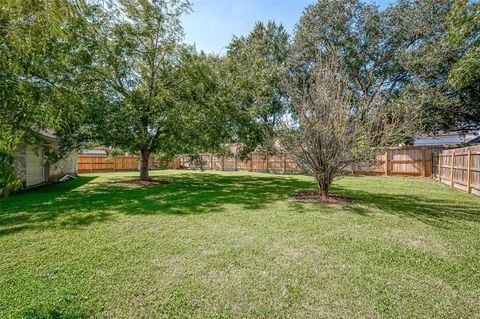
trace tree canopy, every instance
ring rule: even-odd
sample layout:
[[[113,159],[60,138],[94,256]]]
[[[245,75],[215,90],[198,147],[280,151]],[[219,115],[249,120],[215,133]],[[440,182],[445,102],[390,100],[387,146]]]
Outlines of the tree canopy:
[[[119,1],[115,6],[108,8],[98,5],[84,7],[83,12],[85,22],[81,45],[89,48],[88,62],[82,66],[83,84],[87,81],[92,90],[87,94],[92,100],[88,103],[86,121],[81,125],[89,140],[142,154],[141,179],[148,179],[148,159],[153,154],[171,155],[204,151],[219,151],[225,143],[242,142],[248,148],[259,140],[260,130],[255,120],[256,113],[236,103],[238,96],[229,63],[227,59],[196,52],[194,48],[183,43],[183,30],[179,18],[191,10],[187,1]]]
[[[448,42],[452,45],[456,45],[464,48],[464,52],[460,58],[453,64],[449,74],[449,80],[455,87],[466,87],[471,86],[480,81],[480,2],[476,1],[460,0],[456,0],[448,17],[448,25],[449,27],[447,37]]]
[[[197,123],[192,119],[203,109],[198,107],[211,88],[205,79],[204,74],[206,64],[200,62],[191,49],[181,44],[183,32],[180,22],[181,15],[190,11],[189,3],[185,1],[119,1],[113,5],[106,8],[101,2],[81,8],[85,23],[81,40],[82,45],[89,48],[88,55],[89,61],[82,66],[83,81],[90,81],[91,91],[89,95],[94,101],[88,104],[86,121],[82,124],[86,129],[88,137],[102,144],[142,153],[141,179],[148,179],[148,163],[150,154],[173,151],[179,140],[186,141],[190,132],[189,127]]]
[[[75,113],[75,108],[70,98],[78,93],[70,91],[68,85],[68,58],[73,49],[73,40],[65,30],[73,26],[75,18],[73,7],[66,2],[58,1],[2,1],[0,9],[0,82],[0,124],[3,131],[11,130],[18,137],[31,137],[39,130],[56,127],[65,116]],[[64,22],[70,20],[70,25]]]
[[[81,94],[79,87],[72,91],[70,55],[75,49],[72,30],[77,22],[74,6],[65,1],[6,1],[0,2],[0,160],[0,191],[5,195],[20,185],[14,177],[13,162],[13,154],[20,142],[30,141],[35,144],[42,143],[39,134],[42,130],[59,128],[63,122],[79,116],[79,111],[76,102]],[[50,152],[51,157],[55,157],[53,152]]]
[[[456,128],[467,122],[480,122],[480,119],[472,107],[479,101],[472,88],[457,89],[447,84],[447,75],[455,61],[464,54],[464,47],[450,45],[444,41],[448,26],[447,20],[454,1],[450,0],[431,0],[423,1],[403,0],[393,3],[384,10],[380,10],[376,5],[356,0],[328,1],[320,0],[306,8],[296,28],[292,50],[308,64],[319,50],[323,52],[335,52],[341,59],[342,71],[349,79],[350,86],[357,97],[366,96],[381,96],[385,103],[405,103],[419,105],[422,118],[418,131],[429,131]]]
[[[241,108],[251,109],[259,123],[263,125],[264,138],[272,137],[273,130],[280,122],[282,116],[286,111],[288,99],[281,83],[286,73],[286,66],[285,62],[289,52],[289,36],[283,26],[272,21],[265,23],[257,22],[251,32],[246,36],[234,37],[228,47],[226,58],[229,64],[231,85],[237,92],[234,102]],[[269,143],[265,140],[260,142]]]

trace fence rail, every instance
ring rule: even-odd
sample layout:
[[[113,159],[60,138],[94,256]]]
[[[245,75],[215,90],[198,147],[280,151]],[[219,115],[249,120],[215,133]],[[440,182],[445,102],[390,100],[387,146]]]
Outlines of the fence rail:
[[[437,154],[436,159],[436,165],[435,176],[439,182],[446,184],[453,188],[480,195],[480,146],[473,146],[464,148],[449,150],[445,150]]]

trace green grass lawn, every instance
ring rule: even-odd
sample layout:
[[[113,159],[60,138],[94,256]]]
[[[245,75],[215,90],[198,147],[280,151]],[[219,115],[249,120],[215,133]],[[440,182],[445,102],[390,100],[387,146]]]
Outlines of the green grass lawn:
[[[353,203],[336,205],[289,201],[289,194],[300,189],[315,188],[310,177],[228,172],[155,171],[151,175],[176,179],[174,184],[131,188],[113,185],[110,181],[135,177],[134,173],[98,174],[84,175],[73,181],[13,196],[0,205],[0,318],[160,318],[164,317],[231,318],[285,317],[298,318],[329,317],[478,318],[480,313],[480,198],[444,187],[430,180],[384,177],[344,177],[335,182],[332,192],[353,198]]]

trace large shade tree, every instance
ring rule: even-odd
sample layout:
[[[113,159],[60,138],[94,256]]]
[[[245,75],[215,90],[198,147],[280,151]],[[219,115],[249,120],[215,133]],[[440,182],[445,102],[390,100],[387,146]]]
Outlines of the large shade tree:
[[[87,55],[89,61],[82,66],[83,83],[89,83],[91,90],[87,95],[88,113],[79,130],[87,133],[81,137],[106,145],[141,154],[140,180],[149,179],[149,158],[155,154],[170,155],[220,150],[224,144],[241,140],[246,141],[245,145],[250,145],[259,139],[254,136],[259,136],[253,113],[233,103],[234,95],[228,64],[225,59],[196,52],[194,48],[182,44],[183,34],[180,17],[191,9],[187,1],[139,1],[118,1],[111,7],[106,7],[101,4],[84,6],[85,28],[81,46],[89,48]]]
[[[401,55],[400,62],[408,72],[408,80],[402,94],[405,102],[420,104],[423,120],[421,129],[428,132],[441,130],[458,129],[468,129],[480,125],[480,109],[476,106],[479,102],[479,95],[478,84],[473,83],[463,86],[456,85],[448,79],[458,62],[463,60],[471,47],[470,41],[451,41],[450,36],[452,20],[452,12],[456,12],[458,1],[446,0],[438,0],[436,1],[407,1],[399,2],[390,9],[391,15],[395,17],[405,25],[411,25],[406,31],[413,35],[421,32],[425,35],[414,49],[407,51]]]
[[[480,23],[480,4],[478,1],[456,0],[448,16],[448,31],[446,39],[447,45],[459,48],[460,52],[457,59],[454,60],[452,65],[448,72],[448,83],[456,89],[459,102],[456,111],[460,111],[463,116],[462,121],[464,126],[469,127],[480,128]]]
[[[38,131],[46,129],[55,130],[64,119],[78,115],[81,110],[77,104],[82,94],[82,88],[77,86],[73,81],[78,74],[77,42],[78,28],[81,23],[81,18],[77,13],[76,6],[67,1],[1,1],[0,6],[0,79],[0,122],[3,132],[14,131],[17,137],[28,138],[33,138]]]

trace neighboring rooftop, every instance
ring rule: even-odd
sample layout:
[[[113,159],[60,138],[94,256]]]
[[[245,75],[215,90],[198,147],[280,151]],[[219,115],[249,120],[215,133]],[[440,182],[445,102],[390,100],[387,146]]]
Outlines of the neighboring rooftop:
[[[81,154],[84,155],[107,155],[107,152],[105,150],[101,150],[93,149],[91,150],[85,150],[81,151]]]
[[[443,132],[439,132],[433,135],[429,135],[417,136],[414,140],[414,145],[448,145],[467,144],[471,144],[480,143],[480,131],[447,131]]]

